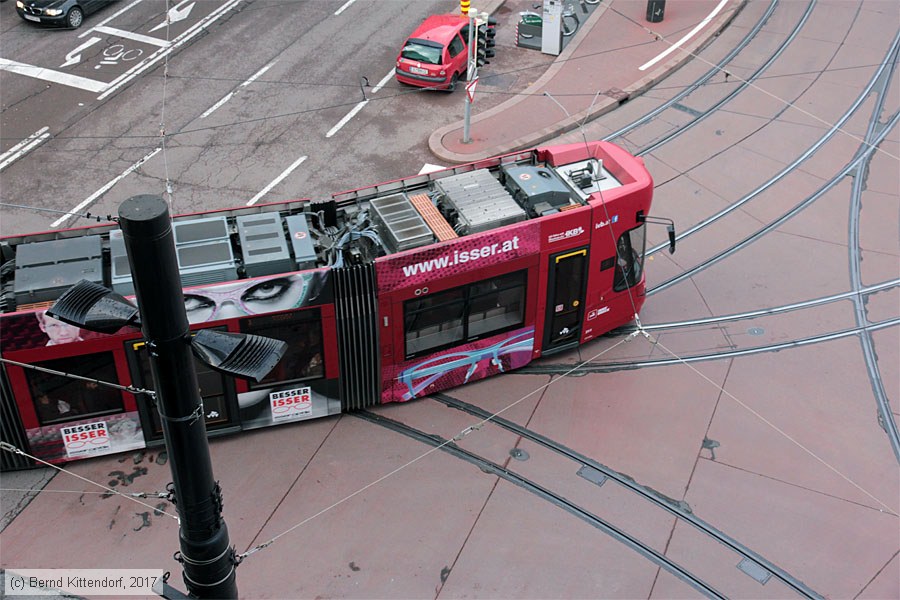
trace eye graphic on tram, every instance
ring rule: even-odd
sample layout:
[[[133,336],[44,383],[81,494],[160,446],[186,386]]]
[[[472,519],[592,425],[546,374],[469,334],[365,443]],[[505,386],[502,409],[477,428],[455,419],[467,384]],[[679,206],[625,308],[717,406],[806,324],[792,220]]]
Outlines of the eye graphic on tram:
[[[321,289],[323,277],[320,273],[304,273],[273,277],[262,280],[257,279],[205,288],[190,289],[184,294],[185,308],[190,323],[198,323],[240,316],[257,315],[293,309],[307,304],[315,298]]]
[[[403,396],[404,400],[412,399],[437,380],[463,367],[468,367],[461,383],[467,383],[483,361],[489,361],[481,367],[487,370],[491,364],[501,372],[505,370],[501,357],[518,353],[527,353],[523,358],[527,362],[534,347],[534,329],[530,328],[491,346],[470,351],[450,353],[429,359],[406,369],[399,374],[398,380],[407,387],[407,391]]]

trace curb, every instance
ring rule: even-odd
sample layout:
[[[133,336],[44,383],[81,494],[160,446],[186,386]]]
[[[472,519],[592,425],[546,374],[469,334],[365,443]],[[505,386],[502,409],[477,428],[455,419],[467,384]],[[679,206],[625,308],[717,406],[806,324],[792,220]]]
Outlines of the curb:
[[[463,128],[463,120],[434,130],[428,139],[429,150],[438,158],[447,162],[459,164],[532,147],[554,137],[578,128],[585,119],[589,121],[609,112],[636,96],[640,95],[691,59],[694,53],[719,34],[737,15],[748,0],[736,0],[733,4],[717,16],[705,33],[683,47],[683,51],[624,89],[622,94],[599,101],[589,113],[583,112],[561,120],[548,127],[524,135],[508,142],[464,154],[451,151],[442,144],[445,136]],[[565,49],[543,75],[517,97],[501,104],[473,118],[471,124],[489,119],[534,94],[561,69],[566,60],[577,50],[584,38]],[[592,28],[605,13],[609,5],[605,4],[591,16],[585,25]],[[656,33],[645,27],[649,33]]]

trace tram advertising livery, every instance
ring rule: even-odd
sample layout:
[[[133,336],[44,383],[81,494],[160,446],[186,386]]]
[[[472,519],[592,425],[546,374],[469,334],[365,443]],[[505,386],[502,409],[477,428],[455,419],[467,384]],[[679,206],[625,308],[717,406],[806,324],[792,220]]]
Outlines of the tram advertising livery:
[[[213,435],[288,423],[396,401],[406,401],[520,367],[538,357],[569,349],[633,320],[644,301],[645,217],[651,209],[652,180],[641,161],[609,142],[538,148],[338,194],[325,201],[304,200],[176,216],[173,225],[184,299],[192,331],[204,328],[261,335],[286,341],[290,347],[281,362],[259,383],[229,377],[196,362],[207,429]],[[72,285],[85,278],[129,297],[134,292],[121,230],[110,224],[2,238],[0,349],[5,359],[81,376],[77,379],[2,363],[2,440],[44,460],[59,462],[162,445],[161,420],[150,396],[99,385],[97,381],[152,390],[148,353],[139,330],[127,327],[112,335],[92,333],[53,319],[44,312]],[[33,464],[4,451],[2,458],[5,470]]]

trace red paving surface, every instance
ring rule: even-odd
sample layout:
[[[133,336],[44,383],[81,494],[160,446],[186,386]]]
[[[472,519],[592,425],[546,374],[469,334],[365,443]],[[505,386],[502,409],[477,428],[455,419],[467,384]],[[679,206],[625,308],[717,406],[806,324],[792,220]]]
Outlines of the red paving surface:
[[[900,599],[900,475],[888,439],[878,425],[872,388],[857,335],[822,343],[728,359],[588,374],[552,381],[548,375],[509,374],[453,390],[449,394],[515,421],[691,507],[693,512],[828,598]],[[248,556],[238,569],[238,587],[247,598],[697,598],[702,594],[608,535],[563,510],[471,464],[349,415],[255,432],[212,442],[215,475],[221,480],[231,541],[240,553],[283,533],[270,547]],[[849,177],[801,213],[743,250],[648,299],[641,319],[647,326],[784,305],[851,290],[848,263]],[[682,232],[772,177],[823,134],[824,124],[799,113],[779,117],[778,133],[760,130],[783,104],[762,93],[747,94],[696,128],[688,139],[663,146],[645,159],[658,184],[654,213],[675,217]],[[773,578],[763,585],[736,568],[741,557],[614,483],[598,485],[576,475],[580,465],[489,424],[461,439],[458,444],[551,489],[643,541],[732,598],[794,598],[798,595]],[[2,534],[3,567],[123,567],[168,569],[180,588],[180,566],[170,558],[178,546],[175,521],[116,496],[41,493]],[[853,304],[848,299],[814,308],[719,324],[651,332],[658,345],[640,336],[624,344],[622,336],[596,340],[576,352],[545,358],[539,364],[573,365],[708,354],[797,340],[856,327]],[[647,264],[649,289],[690,268],[774,220],[812,193],[853,156],[859,140],[843,134],[771,190],[680,244],[676,254],[656,253]],[[858,3],[831,2],[814,11],[793,61],[773,73],[877,63],[897,28],[894,4],[873,2],[854,19]],[[871,164],[859,216],[864,286],[898,278],[898,135],[895,129]],[[644,3],[615,1],[594,22],[584,41],[567,52],[616,50],[596,68],[579,75],[624,89],[638,80],[635,68],[661,50],[639,27],[625,27],[616,10],[643,24]],[[805,77],[768,77],[758,84],[780,98],[791,98],[826,120],[838,119],[872,73],[870,68],[830,71],[829,99]],[[72,471],[99,483],[146,466],[125,490],[164,490],[170,468],[145,456],[98,459],[72,464]],[[478,420],[430,399],[379,408],[378,413],[450,439]],[[502,148],[523,136],[516,105],[474,120],[479,143],[462,149],[452,142],[452,129],[437,137],[450,153]],[[885,389],[895,415],[900,412],[900,343],[897,326],[871,333]],[[716,5],[714,1],[670,2],[659,30],[678,38]],[[755,51],[766,57],[806,6],[789,1],[772,17]],[[869,321],[897,319],[900,294],[896,286],[867,299]],[[749,2],[720,36],[723,47],[744,35],[767,5]],[[587,137],[602,137],[634,117],[639,100],[589,125]],[[677,124],[661,119],[622,141],[640,148]],[[676,89],[710,67],[694,60],[664,83]],[[539,110],[531,132],[558,126],[556,107]],[[88,489],[79,481],[60,474],[46,490]],[[535,89],[567,90],[554,80],[563,69],[551,69]],[[502,114],[520,127],[481,127]],[[697,111],[710,102],[703,91],[685,103]],[[863,136],[867,122],[852,118],[846,130]],[[898,109],[896,80],[887,112]],[[513,449],[528,452],[527,461],[510,458]],[[705,438],[718,444],[712,450],[701,447]]]

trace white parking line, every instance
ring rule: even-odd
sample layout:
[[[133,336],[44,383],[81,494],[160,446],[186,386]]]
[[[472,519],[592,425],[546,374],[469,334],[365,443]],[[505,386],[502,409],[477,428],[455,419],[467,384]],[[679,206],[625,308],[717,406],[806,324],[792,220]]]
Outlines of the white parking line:
[[[0,58],[0,70],[3,70],[39,79],[86,90],[92,92],[102,92],[108,88],[109,84],[91,79],[73,75],[54,70]]]
[[[347,0],[348,1],[338,9],[334,14],[336,16],[340,15],[345,10],[357,0]]]
[[[72,209],[70,213],[78,213],[91,204],[122,179],[137,169],[154,156],[161,151],[162,147],[158,147],[129,167],[119,175],[108,182],[97,191]],[[77,214],[70,214],[59,218],[51,224],[51,228],[56,228],[68,220],[77,216]]]
[[[0,156],[0,170],[1,170],[18,159],[50,137],[50,134],[48,133],[49,127],[45,126],[9,149]]]
[[[233,97],[237,90],[230,92],[202,114],[198,117],[202,119],[207,117]],[[265,66],[254,74],[238,87],[245,87],[253,82],[261,76],[274,65],[278,61],[276,59]]]
[[[116,28],[103,26],[94,27],[94,31],[147,44],[165,48],[171,44],[169,41],[159,38],[140,34]]]
[[[363,100],[352,108],[349,113],[342,118],[339,122],[326,133],[325,137],[329,138],[333,136],[363,108],[367,104],[369,100]],[[394,71],[392,70],[372,89],[372,93],[375,93],[381,89],[390,79],[394,75]]]
[[[249,201],[247,202],[246,206],[251,206],[253,205],[266,194],[284,179],[295,169],[307,159],[307,156],[301,156],[283,172],[268,185]]]
[[[714,18],[721,10],[725,6],[729,0],[721,0],[720,2],[710,14],[693,29],[689,32],[677,42],[666,50],[640,67],[639,70],[643,71],[652,66],[673,52],[692,37]]]

